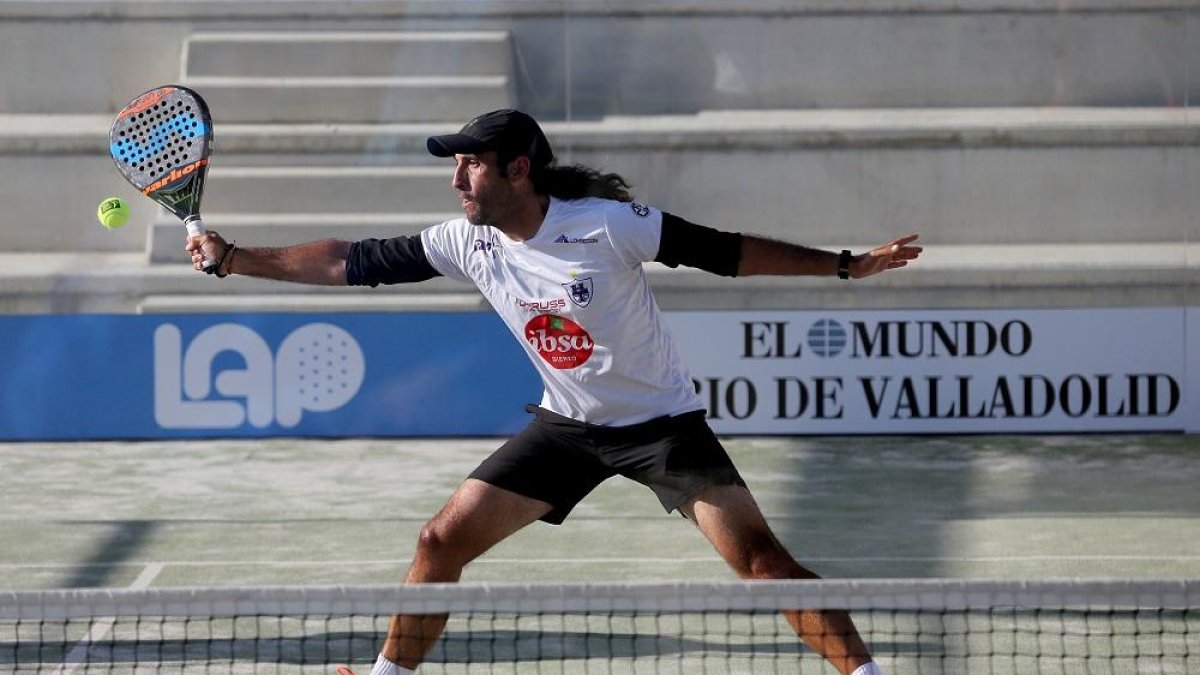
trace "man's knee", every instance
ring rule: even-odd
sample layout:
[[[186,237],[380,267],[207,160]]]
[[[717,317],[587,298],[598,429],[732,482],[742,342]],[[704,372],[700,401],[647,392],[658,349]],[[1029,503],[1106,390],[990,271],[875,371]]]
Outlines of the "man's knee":
[[[469,555],[464,552],[460,537],[455,536],[452,529],[435,517],[424,525],[419,532],[416,549],[415,557],[428,563],[442,565],[448,564],[458,566],[462,566],[470,561]]]
[[[743,573],[751,579],[813,579],[819,578],[817,574],[798,563],[794,557],[773,537],[765,536],[754,540],[752,544],[747,547]]]

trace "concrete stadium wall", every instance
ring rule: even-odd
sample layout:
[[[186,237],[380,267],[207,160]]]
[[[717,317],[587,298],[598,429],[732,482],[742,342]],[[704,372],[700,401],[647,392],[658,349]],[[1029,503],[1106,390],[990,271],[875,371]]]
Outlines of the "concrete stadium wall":
[[[166,82],[235,74],[212,53],[184,61],[189,39],[192,49],[225,49],[213,35],[250,32],[490,31],[505,36],[507,71],[476,66],[466,73],[504,78],[485,101],[512,101],[543,119],[562,160],[587,163],[628,176],[642,199],[697,221],[826,246],[862,246],[913,229],[932,247],[920,268],[878,284],[870,296],[802,281],[754,280],[717,288],[702,276],[654,272],[665,305],[678,308],[832,306],[1070,306],[1102,304],[1195,304],[1200,275],[1200,195],[1193,188],[1199,175],[1200,130],[1189,108],[1200,88],[1200,0],[310,0],[54,0],[0,0],[0,200],[7,208],[0,230],[0,311],[130,311],[130,307],[193,310],[209,289],[178,264],[182,229],[120,181],[106,153],[110,118],[132,95]],[[217,120],[217,153],[205,217],[249,244],[406,233],[452,208],[449,187],[426,168],[442,166],[424,153],[424,136],[456,130],[475,104],[462,103],[375,125],[357,111],[348,120],[323,119],[321,106],[288,119],[255,119],[255,106],[239,109],[236,124]],[[252,307],[278,308],[286,291],[297,307],[358,307],[367,300],[322,290],[268,287],[256,280],[230,279],[223,287]],[[245,69],[258,78],[326,74],[328,51],[315,50]],[[441,307],[474,307],[460,289],[434,283],[419,290],[388,289],[389,308],[420,307],[427,289]],[[94,202],[110,193],[136,200],[134,221],[122,231],[106,232],[94,223]],[[327,208],[307,215],[285,205],[306,203],[319,198]],[[303,167],[305,181],[280,180],[280,174]],[[388,192],[367,202],[357,188]]]
[[[546,127],[562,161],[587,163],[628,177],[638,198],[702,223],[820,244],[870,245],[900,229],[921,231],[930,241],[945,244],[1043,244],[1199,241],[1200,193],[1193,188],[1200,164],[1200,131],[1181,110],[1143,119],[1033,112],[966,111],[943,117],[937,130],[915,124],[912,115],[879,113],[857,127],[849,123],[864,115],[720,113],[673,118],[627,118],[600,123],[548,123]],[[218,148],[207,189],[205,215],[212,226],[242,231],[245,243],[286,244],[321,236],[361,237],[403,233],[457,214],[447,164],[423,153],[424,138],[436,125],[384,137],[368,131],[313,138],[245,125],[223,133],[218,125]],[[104,120],[76,136],[40,137],[41,154],[23,153],[17,139],[0,137],[0,198],[14,222],[37,223],[37,227],[0,227],[0,248],[9,251],[141,251],[149,246],[156,261],[181,260],[182,229],[120,179],[107,156]],[[109,232],[94,225],[93,200],[65,199],[46,189],[46,178],[69,176],[73,193],[100,197],[113,192],[132,201],[135,219],[121,231]]]
[[[0,93],[0,113],[113,113],[134,93],[179,76],[181,45],[192,32],[235,30],[503,30],[512,33],[518,101],[533,113],[549,119],[694,112],[705,109],[1077,105],[1180,105],[1200,82],[1199,12],[1194,0],[1135,0],[1065,3],[1049,0],[890,2],[851,0],[679,2],[497,0],[493,2],[202,2],[64,1],[49,3],[9,0],[0,3],[0,60],[10,75]]]

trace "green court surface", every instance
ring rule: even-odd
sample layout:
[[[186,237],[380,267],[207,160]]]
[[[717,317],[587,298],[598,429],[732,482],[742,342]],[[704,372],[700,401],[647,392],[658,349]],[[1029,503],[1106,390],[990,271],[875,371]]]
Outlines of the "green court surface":
[[[106,587],[126,588],[389,584],[401,580],[422,524],[499,440],[269,440],[256,441],[0,444],[0,587],[7,590]],[[1044,579],[1062,577],[1195,578],[1200,566],[1200,437],[1116,436],[733,438],[725,442],[775,530],[796,557],[826,577]],[[833,672],[820,658],[806,655],[773,612],[744,625],[721,626],[722,618],[680,619],[680,633],[702,627],[701,638],[658,635],[676,630],[667,618],[571,617],[547,628],[453,616],[424,673],[486,672],[466,663],[475,658],[498,662],[496,672],[549,673]],[[1099,633],[1091,618],[1073,613],[1011,616],[1000,633],[976,632],[975,618],[936,617],[931,637],[923,617],[855,618],[888,673],[1142,673],[1185,673],[1197,665],[1197,637],[1187,630],[1187,614],[1153,612],[1153,626],[1141,626],[1142,619],[1107,616]],[[666,515],[648,490],[618,477],[599,487],[561,527],[537,523],[499,545],[467,569],[464,581],[626,581],[729,580],[733,577],[695,529],[678,515]],[[368,672],[385,625],[368,623],[363,637],[336,623],[279,622],[247,629],[227,622],[125,628],[101,623],[65,628],[47,645],[22,646],[0,633],[0,672],[162,672],[137,662],[162,660],[170,672],[208,672],[189,655],[192,648],[225,650],[219,672],[331,672],[323,663],[353,662],[361,675]],[[524,649],[550,650],[549,656],[525,657]],[[79,666],[110,657],[116,666]],[[1023,637],[1045,629],[1057,638]],[[1047,662],[1024,654],[1050,652]]]
[[[499,440],[276,440],[103,443],[23,443],[0,446],[0,587],[12,589],[94,587],[392,583],[401,579],[421,525]],[[1115,436],[732,438],[726,444],[778,535],[796,557],[826,577],[1188,577],[1200,572],[1200,438],[1184,436]],[[469,566],[464,580],[536,581],[722,579],[733,578],[699,533],[678,515],[665,515],[650,491],[617,477],[592,493],[561,527],[535,523]]]

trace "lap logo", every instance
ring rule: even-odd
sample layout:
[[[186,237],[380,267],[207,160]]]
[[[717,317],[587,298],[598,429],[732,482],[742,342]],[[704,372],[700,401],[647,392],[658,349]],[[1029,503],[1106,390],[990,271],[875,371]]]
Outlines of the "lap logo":
[[[248,422],[255,428],[266,428],[274,422],[289,429],[300,423],[303,411],[326,412],[342,407],[357,394],[365,376],[365,360],[358,342],[344,329],[324,322],[300,326],[282,341],[275,355],[260,334],[243,325],[227,323],[211,326],[194,337],[184,351],[179,328],[168,323],[160,325],[154,332],[154,372],[155,418],[160,427],[174,429],[233,429]],[[228,352],[240,357],[245,367],[212,372],[217,356]],[[222,399],[210,399],[213,388]]]

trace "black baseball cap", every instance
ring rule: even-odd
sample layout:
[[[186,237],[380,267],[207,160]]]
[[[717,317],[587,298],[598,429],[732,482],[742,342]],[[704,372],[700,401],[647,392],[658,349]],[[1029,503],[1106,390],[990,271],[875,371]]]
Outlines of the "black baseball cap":
[[[547,166],[554,158],[549,142],[536,121],[525,113],[512,109],[502,109],[483,114],[469,121],[459,133],[429,137],[427,141],[428,151],[434,156],[449,157],[459,154],[477,154],[487,151],[496,151],[505,155],[529,157],[535,167]]]

